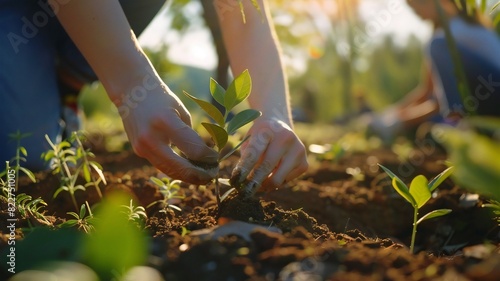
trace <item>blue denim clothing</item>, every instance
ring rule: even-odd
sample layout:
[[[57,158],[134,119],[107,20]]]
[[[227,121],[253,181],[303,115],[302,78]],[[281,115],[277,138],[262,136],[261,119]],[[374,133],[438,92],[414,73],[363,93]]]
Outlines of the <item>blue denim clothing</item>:
[[[92,82],[98,79],[89,65],[61,26],[56,17],[57,7],[52,10],[45,0],[0,0],[0,101],[0,161],[10,160],[15,153],[16,143],[9,140],[8,135],[18,130],[24,133],[31,133],[30,137],[23,139],[21,143],[28,151],[28,162],[25,166],[34,170],[44,169],[47,165],[39,156],[49,148],[44,136],[47,134],[54,143],[60,140],[62,130],[60,121],[61,115],[61,103],[58,85],[57,71],[64,71],[84,83]],[[132,28],[137,36],[141,33],[163,5],[166,0],[122,0],[120,2]],[[61,5],[66,1],[52,1]]]
[[[458,90],[455,67],[446,38],[442,32],[438,32],[431,41],[428,47],[428,54],[431,60],[434,74],[435,91],[440,107],[443,118],[453,112],[465,115],[469,109],[475,110],[478,115],[495,116],[500,116],[500,40],[494,32],[481,26],[470,24],[457,17],[451,20],[450,25],[464,68],[471,96],[467,98],[463,104]]]

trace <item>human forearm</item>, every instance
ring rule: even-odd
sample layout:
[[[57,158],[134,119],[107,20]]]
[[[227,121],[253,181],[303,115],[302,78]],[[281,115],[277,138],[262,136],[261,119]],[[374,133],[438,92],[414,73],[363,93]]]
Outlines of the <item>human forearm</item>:
[[[137,40],[130,27],[120,5],[117,0],[104,1],[100,0],[86,0],[84,1],[72,1],[60,6],[56,14],[63,27],[85,57],[103,84],[112,100],[117,104],[121,103],[123,94],[128,92],[144,79],[146,75],[155,76],[150,79],[159,80],[148,60],[138,45]]]
[[[232,71],[236,74],[241,73],[244,69],[248,69],[252,78],[253,86],[252,93],[249,98],[249,102],[251,107],[263,112],[263,118],[277,118],[291,126],[290,104],[288,98],[288,93],[287,78],[282,64],[279,44],[274,31],[266,1],[259,0],[258,2],[263,11],[268,16],[262,16],[250,3],[250,1],[243,1],[246,19],[246,23],[243,22],[242,16],[238,7],[230,10],[218,10],[221,27],[231,64]],[[230,1],[234,0],[219,0],[219,2]]]

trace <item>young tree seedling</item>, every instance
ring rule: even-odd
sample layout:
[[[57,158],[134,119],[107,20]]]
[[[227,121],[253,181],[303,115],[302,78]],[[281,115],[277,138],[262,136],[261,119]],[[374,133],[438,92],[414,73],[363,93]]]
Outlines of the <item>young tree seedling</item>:
[[[224,108],[224,114],[214,105],[206,101],[197,98],[184,91],[184,94],[194,101],[209,116],[213,119],[214,123],[202,122],[203,126],[210,135],[220,153],[227,143],[229,136],[237,132],[237,130],[261,116],[262,112],[252,109],[247,109],[240,112],[235,115],[229,120],[229,114],[234,107],[247,99],[251,92],[252,86],[252,81],[248,70],[244,70],[240,75],[235,78],[226,90],[221,86],[212,77],[210,80],[210,92],[214,100]],[[250,136],[247,136],[229,152],[219,157],[218,163],[226,159],[238,149]],[[218,205],[220,206],[220,191],[218,181],[216,178],[216,189],[215,191]]]
[[[419,219],[418,218],[419,214],[418,212],[421,207],[425,205],[432,196],[432,192],[447,178],[450,176],[454,168],[451,166],[435,177],[429,182],[425,176],[421,175],[416,176],[412,181],[409,188],[403,181],[390,170],[382,165],[378,165],[389,175],[392,180],[392,186],[405,200],[411,204],[414,210],[413,222],[413,226],[410,247],[410,252],[413,253],[418,224],[426,220],[442,216],[451,212],[451,209],[440,209],[432,211],[426,214]]]
[[[167,177],[160,179],[156,177],[150,177],[152,182],[159,187],[159,192],[163,195],[163,199],[155,201],[149,204],[147,208],[157,204],[162,204],[162,210],[159,212],[166,212],[166,208],[170,208],[178,211],[182,211],[181,208],[173,204],[169,204],[172,199],[182,199],[186,198],[182,195],[177,195],[181,187],[180,186],[181,180],[171,180]]]

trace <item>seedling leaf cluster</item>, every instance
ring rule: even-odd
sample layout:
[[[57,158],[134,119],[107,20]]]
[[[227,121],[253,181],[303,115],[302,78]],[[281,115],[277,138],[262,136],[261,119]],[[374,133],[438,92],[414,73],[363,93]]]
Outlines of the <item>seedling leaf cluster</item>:
[[[215,123],[205,122],[201,123],[213,140],[219,152],[224,148],[228,141],[229,136],[237,132],[237,130],[261,116],[262,112],[252,109],[247,109],[240,112],[235,115],[229,120],[230,112],[239,104],[248,98],[252,89],[252,79],[247,69],[232,81],[227,90],[220,85],[212,77],[210,80],[210,92],[214,100],[224,108],[223,112],[211,103],[195,97],[184,91],[184,94],[196,103]],[[225,159],[235,151],[234,149],[227,154],[221,157],[220,160]]]
[[[411,182],[410,187],[409,187],[395,174],[389,169],[379,164],[380,167],[388,174],[392,181],[392,186],[405,200],[411,204],[414,210],[413,227],[410,248],[410,252],[414,252],[415,241],[417,230],[417,226],[423,221],[445,215],[452,211],[449,209],[440,209],[432,211],[426,214],[419,219],[418,218],[419,212],[418,214],[419,209],[427,203],[432,196],[432,192],[447,178],[451,175],[454,169],[452,166],[448,168],[435,177],[430,182],[425,176],[421,175],[416,176]]]

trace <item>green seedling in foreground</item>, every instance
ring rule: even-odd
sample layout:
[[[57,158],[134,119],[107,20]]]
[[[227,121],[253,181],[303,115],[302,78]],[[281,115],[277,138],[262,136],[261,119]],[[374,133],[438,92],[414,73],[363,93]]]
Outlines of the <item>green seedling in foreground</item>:
[[[239,129],[261,116],[262,112],[252,109],[247,109],[240,112],[233,116],[231,120],[228,120],[229,114],[233,108],[248,98],[251,92],[252,86],[252,79],[247,69],[232,81],[227,90],[222,87],[212,78],[210,80],[210,92],[214,100],[224,108],[224,113],[211,103],[197,98],[184,91],[184,94],[194,101],[206,114],[212,118],[215,123],[203,122],[201,123],[210,135],[220,153],[227,143],[230,135],[234,134]],[[246,141],[249,136],[247,136],[229,152],[219,157],[219,162],[225,160],[240,147],[242,143]],[[220,204],[220,191],[218,182],[216,182],[216,197],[219,206]],[[253,194],[253,192],[248,193]]]
[[[389,175],[392,180],[392,186],[405,200],[411,204],[414,210],[413,225],[410,248],[410,252],[413,253],[418,224],[426,220],[442,216],[451,212],[451,209],[440,209],[432,211],[426,214],[419,219],[418,218],[419,215],[418,210],[427,203],[432,196],[432,192],[447,178],[450,176],[454,168],[450,167],[438,175],[429,182],[425,176],[421,175],[416,176],[412,181],[409,188],[404,182],[389,169],[379,164],[380,167]]]
[[[15,172],[15,189],[17,192],[19,181],[19,171],[23,172],[27,176],[34,182],[36,182],[35,174],[26,168],[21,166],[21,162],[27,162],[26,158],[28,155],[27,151],[25,147],[21,146],[21,140],[31,135],[32,134],[26,133],[21,133],[19,130],[14,133],[8,135],[9,139],[16,142],[16,155],[10,160],[9,165],[13,165],[12,167]],[[11,167],[7,167],[4,171],[0,173],[0,177],[4,177],[7,173],[10,168]]]
[[[172,199],[182,199],[186,198],[182,195],[177,195],[181,187],[180,186],[181,180],[171,180],[167,177],[160,179],[156,177],[150,177],[152,182],[159,187],[159,192],[163,195],[163,199],[155,201],[149,204],[147,208],[157,204],[161,204],[163,209],[159,212],[166,212],[166,208],[170,208],[178,211],[182,211],[181,208],[173,204],[169,204]]]

